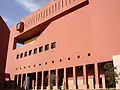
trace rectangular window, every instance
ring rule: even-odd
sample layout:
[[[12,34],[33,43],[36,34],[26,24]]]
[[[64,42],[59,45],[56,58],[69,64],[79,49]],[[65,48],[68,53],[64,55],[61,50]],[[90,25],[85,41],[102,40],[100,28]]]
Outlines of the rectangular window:
[[[49,49],[49,44],[48,44],[46,45],[45,46],[45,51]]]
[[[42,52],[43,50],[43,46],[39,47],[39,52]]]
[[[49,14],[51,14],[51,7],[49,7]]]
[[[57,3],[55,3],[55,11],[57,11]]]
[[[18,53],[16,59],[19,59],[19,55]]]
[[[51,43],[51,49],[56,48],[56,42],[52,42],[54,43]]]
[[[21,53],[20,56],[21,59],[23,57],[23,53]]]
[[[60,0],[58,3],[58,11],[60,8]]]
[[[42,17],[42,11],[41,13],[41,19]]]
[[[32,50],[29,51],[29,57],[32,53]]]
[[[43,13],[43,18],[45,18],[45,9]]]
[[[34,54],[38,53],[37,52],[37,48],[34,49]]]
[[[63,7],[63,0],[62,1],[62,9]]]
[[[48,16],[48,9],[46,9],[46,16]]]
[[[52,13],[54,13],[54,6],[52,4]]]
[[[69,3],[71,3],[71,0],[69,0]]]
[[[24,55],[25,58],[27,56],[27,52],[25,52]]]

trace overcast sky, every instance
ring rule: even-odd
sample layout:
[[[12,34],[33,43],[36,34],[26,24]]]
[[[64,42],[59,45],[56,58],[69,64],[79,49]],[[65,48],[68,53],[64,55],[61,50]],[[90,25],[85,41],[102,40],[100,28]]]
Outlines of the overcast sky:
[[[0,0],[0,16],[2,16],[9,27],[9,28],[18,21],[20,20],[31,13],[47,3],[48,2],[51,0]]]

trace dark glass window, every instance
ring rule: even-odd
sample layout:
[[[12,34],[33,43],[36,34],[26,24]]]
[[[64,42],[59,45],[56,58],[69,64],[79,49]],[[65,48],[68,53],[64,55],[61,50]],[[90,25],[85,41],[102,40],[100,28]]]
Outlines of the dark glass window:
[[[80,55],[78,55],[77,58],[80,58]]]
[[[27,56],[27,52],[25,52],[24,55],[25,58]]]
[[[91,53],[88,53],[88,56],[91,56]]]
[[[67,59],[70,60],[70,57]]]
[[[60,59],[60,62],[62,62],[62,59]]]
[[[45,51],[49,49],[49,44],[48,44],[46,45],[45,46]]]
[[[51,62],[54,63],[54,61]]]
[[[51,43],[51,49],[56,48],[56,42],[52,42],[54,43]]]
[[[19,59],[19,55],[18,53],[16,59]]]
[[[34,54],[38,53],[37,52],[37,48],[34,49]]]
[[[32,53],[32,50],[29,51],[29,57]]]
[[[44,64],[47,65],[47,62]]]
[[[38,65],[41,66],[41,64]]]
[[[21,59],[23,57],[23,53],[21,53],[20,56]]]
[[[39,52],[42,52],[43,50],[43,46],[39,47]]]

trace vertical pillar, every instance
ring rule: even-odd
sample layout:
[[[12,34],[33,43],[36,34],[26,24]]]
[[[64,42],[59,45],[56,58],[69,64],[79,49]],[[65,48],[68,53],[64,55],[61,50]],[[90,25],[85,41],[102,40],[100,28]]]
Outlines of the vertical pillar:
[[[58,89],[58,69],[56,69],[56,90]]]
[[[41,89],[44,89],[44,71],[42,71],[42,76],[41,85]]]
[[[48,72],[48,89],[50,89],[50,69]]]
[[[26,72],[25,79],[25,89],[29,88],[27,86],[28,81],[27,83],[27,74]]]
[[[18,83],[19,75],[17,75],[17,85],[18,87]]]
[[[83,80],[84,78],[83,83],[84,89],[87,89],[87,78],[86,69],[86,65],[83,65]]]
[[[38,80],[38,72],[36,72],[36,80],[35,85],[35,89],[37,89],[37,86],[38,82],[37,84]]]
[[[105,77],[106,76],[102,77],[102,84],[104,90],[106,88],[105,83]]]
[[[21,86],[19,87],[22,87],[23,81],[23,74],[21,74]]]
[[[63,88],[66,90],[66,83],[67,85],[66,78],[66,68],[64,68],[64,79]]]
[[[74,65],[73,68],[73,89],[76,89],[76,69]]]
[[[98,69],[98,64],[96,63],[94,64],[95,74],[95,88],[98,89],[99,87],[99,82]]]

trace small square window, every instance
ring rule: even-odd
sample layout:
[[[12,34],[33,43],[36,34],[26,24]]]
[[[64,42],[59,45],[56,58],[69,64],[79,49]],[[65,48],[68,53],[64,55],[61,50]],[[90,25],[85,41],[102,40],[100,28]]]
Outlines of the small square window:
[[[51,62],[54,63],[54,61]]]
[[[56,48],[56,42],[52,42],[54,43],[51,43],[51,49]]]
[[[88,53],[88,56],[91,56],[91,53]]]
[[[31,67],[29,66],[28,66],[29,68]]]
[[[77,58],[80,58],[80,55],[78,55]]]
[[[38,53],[37,52],[37,48],[34,49],[34,54]]]
[[[39,52],[42,52],[43,50],[43,46],[39,47]]]
[[[70,57],[67,59],[70,60]]]
[[[26,68],[25,66],[24,69]]]
[[[25,52],[24,55],[25,58],[27,56],[27,52]]]
[[[18,53],[16,59],[19,59],[19,55]]]
[[[38,65],[41,66],[41,64]]]
[[[21,67],[20,68],[21,70]]]
[[[44,64],[47,65],[47,62]]]
[[[23,53],[21,53],[20,56],[21,59],[23,57]]]
[[[60,59],[60,62],[62,62],[62,59]]]
[[[15,69],[18,70],[18,68]]]
[[[35,66],[36,65],[32,66],[35,67]]]
[[[29,57],[32,53],[32,50],[29,51]]]
[[[45,50],[46,52],[49,48],[49,44],[45,45]]]

